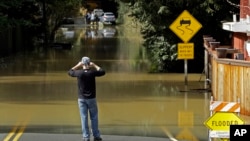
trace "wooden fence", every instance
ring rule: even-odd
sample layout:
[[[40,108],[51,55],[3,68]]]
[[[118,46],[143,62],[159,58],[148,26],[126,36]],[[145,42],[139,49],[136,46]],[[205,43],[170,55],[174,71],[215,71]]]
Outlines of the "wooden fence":
[[[248,61],[240,60],[225,58],[218,58],[215,51],[212,51],[207,48],[206,47],[205,53],[207,61],[208,62],[204,64],[207,65],[207,72],[209,73],[208,78],[211,82],[211,87],[213,96],[216,101],[235,102],[240,102],[241,112],[240,111],[241,114],[250,116],[250,62]]]

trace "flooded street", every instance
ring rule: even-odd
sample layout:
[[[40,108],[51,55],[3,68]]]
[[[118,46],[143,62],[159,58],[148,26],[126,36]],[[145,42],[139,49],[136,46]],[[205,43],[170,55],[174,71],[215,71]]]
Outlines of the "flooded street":
[[[209,116],[209,102],[211,93],[204,90],[205,86],[203,81],[204,77],[202,74],[188,74],[188,86],[184,82],[184,74],[160,74],[148,73],[148,63],[145,51],[142,48],[142,40],[138,34],[137,29],[132,28],[129,32],[120,27],[103,27],[99,29],[91,28],[76,27],[67,29],[74,31],[74,39],[72,50],[52,49],[45,53],[38,52],[19,54],[15,56],[2,59],[0,70],[0,133],[9,133],[14,127],[23,126],[26,133],[60,133],[64,134],[71,133],[81,134],[80,119],[77,102],[77,83],[75,78],[68,76],[67,71],[73,66],[78,63],[83,56],[88,56],[97,64],[106,70],[106,75],[96,79],[97,87],[97,98],[99,110],[99,120],[101,133],[105,135],[118,135],[141,136],[171,138],[188,141],[208,141],[208,130],[203,123]]]

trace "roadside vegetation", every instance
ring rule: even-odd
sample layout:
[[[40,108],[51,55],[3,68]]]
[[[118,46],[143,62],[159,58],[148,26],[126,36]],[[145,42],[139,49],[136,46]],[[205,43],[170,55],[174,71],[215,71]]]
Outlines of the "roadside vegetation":
[[[65,18],[79,16],[79,9],[85,4],[83,0],[2,0],[0,3],[0,46],[1,44],[0,52],[4,53],[0,55],[5,55],[9,53],[14,53],[19,51],[23,51],[28,48],[29,49],[33,47],[32,44],[35,44],[37,42],[42,42],[45,44],[44,48],[46,49],[46,45],[53,42],[56,30],[60,27],[64,19]],[[13,43],[13,38],[18,38],[18,44]]]
[[[210,35],[221,41],[222,43],[227,44],[229,40],[229,33],[223,30],[221,26],[223,21],[232,21],[233,14],[239,14],[238,0],[181,0],[183,1],[175,0],[114,0],[119,2],[120,8],[120,13],[128,12],[130,17],[140,25],[140,31],[143,37],[144,41],[144,46],[147,50],[149,57],[151,61],[151,72],[183,72],[183,60],[176,60],[177,56],[177,43],[184,43],[168,28],[172,23],[184,10],[188,10],[192,15],[194,17],[202,24],[203,28],[189,41],[195,44],[195,55],[194,60],[189,60],[189,72],[202,72],[203,68],[203,60],[204,52],[202,35]]]
[[[189,61],[189,72],[202,72],[203,68],[203,60],[204,52],[202,35],[211,35],[217,39],[223,44],[230,44],[230,33],[223,30],[221,26],[223,21],[232,21],[233,14],[239,14],[239,0],[166,0],[107,0],[101,2],[105,5],[112,1],[118,4],[117,21],[119,24],[128,23],[127,19],[130,19],[131,28],[139,28],[143,39],[143,45],[147,51],[148,58],[151,62],[151,72],[183,72],[183,60],[177,60],[177,43],[183,43],[169,28],[171,24],[184,10],[188,10],[202,25],[202,29],[188,42],[195,44],[195,59]],[[55,33],[62,23],[65,18],[80,16],[79,9],[88,8],[89,5],[86,4],[86,0],[2,0],[0,3],[0,55],[5,55],[9,53],[33,47],[31,43],[35,43],[41,40],[45,45],[53,42]],[[18,36],[18,44],[12,41]],[[129,18],[123,17],[128,16]]]

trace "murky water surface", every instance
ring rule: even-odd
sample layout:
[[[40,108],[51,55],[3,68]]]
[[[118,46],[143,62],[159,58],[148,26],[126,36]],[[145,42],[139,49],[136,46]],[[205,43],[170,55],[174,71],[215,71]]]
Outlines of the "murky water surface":
[[[2,128],[0,130],[3,133],[7,133],[15,126],[26,126],[26,132],[65,133],[80,133],[80,120],[77,103],[77,92],[76,79],[68,76],[67,71],[79,61],[82,56],[88,56],[97,64],[104,68],[107,73],[104,77],[97,78],[97,95],[99,110],[100,129],[103,134],[163,137],[189,141],[203,141],[207,140],[207,129],[203,124],[209,115],[209,105],[210,93],[204,90],[204,82],[200,81],[201,74],[188,74],[189,83],[186,87],[184,83],[184,74],[153,74],[147,73],[148,63],[145,53],[141,47],[142,40],[138,35],[136,29],[126,30],[120,27],[107,27],[96,30],[92,28],[86,29],[78,27],[71,29],[67,29],[74,31],[74,47],[70,50],[56,49],[52,49],[45,53],[36,51],[34,53],[22,54],[2,59],[0,71],[0,119]],[[70,35],[67,40],[70,40]]]

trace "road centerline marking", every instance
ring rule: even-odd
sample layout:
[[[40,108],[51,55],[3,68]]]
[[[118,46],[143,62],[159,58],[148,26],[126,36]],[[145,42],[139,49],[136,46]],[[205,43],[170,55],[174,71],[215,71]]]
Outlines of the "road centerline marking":
[[[18,126],[15,126],[8,134],[4,139],[3,141],[8,141],[12,138],[13,134],[14,136],[18,128]]]
[[[3,141],[11,141],[9,140],[14,141],[18,141],[23,134],[26,128],[27,122],[28,121],[24,121],[21,123],[17,123],[7,135],[4,139]]]
[[[24,132],[26,127],[25,126],[21,126],[19,130],[16,134],[16,135],[13,140],[14,141],[18,141],[18,140],[22,135]]]

